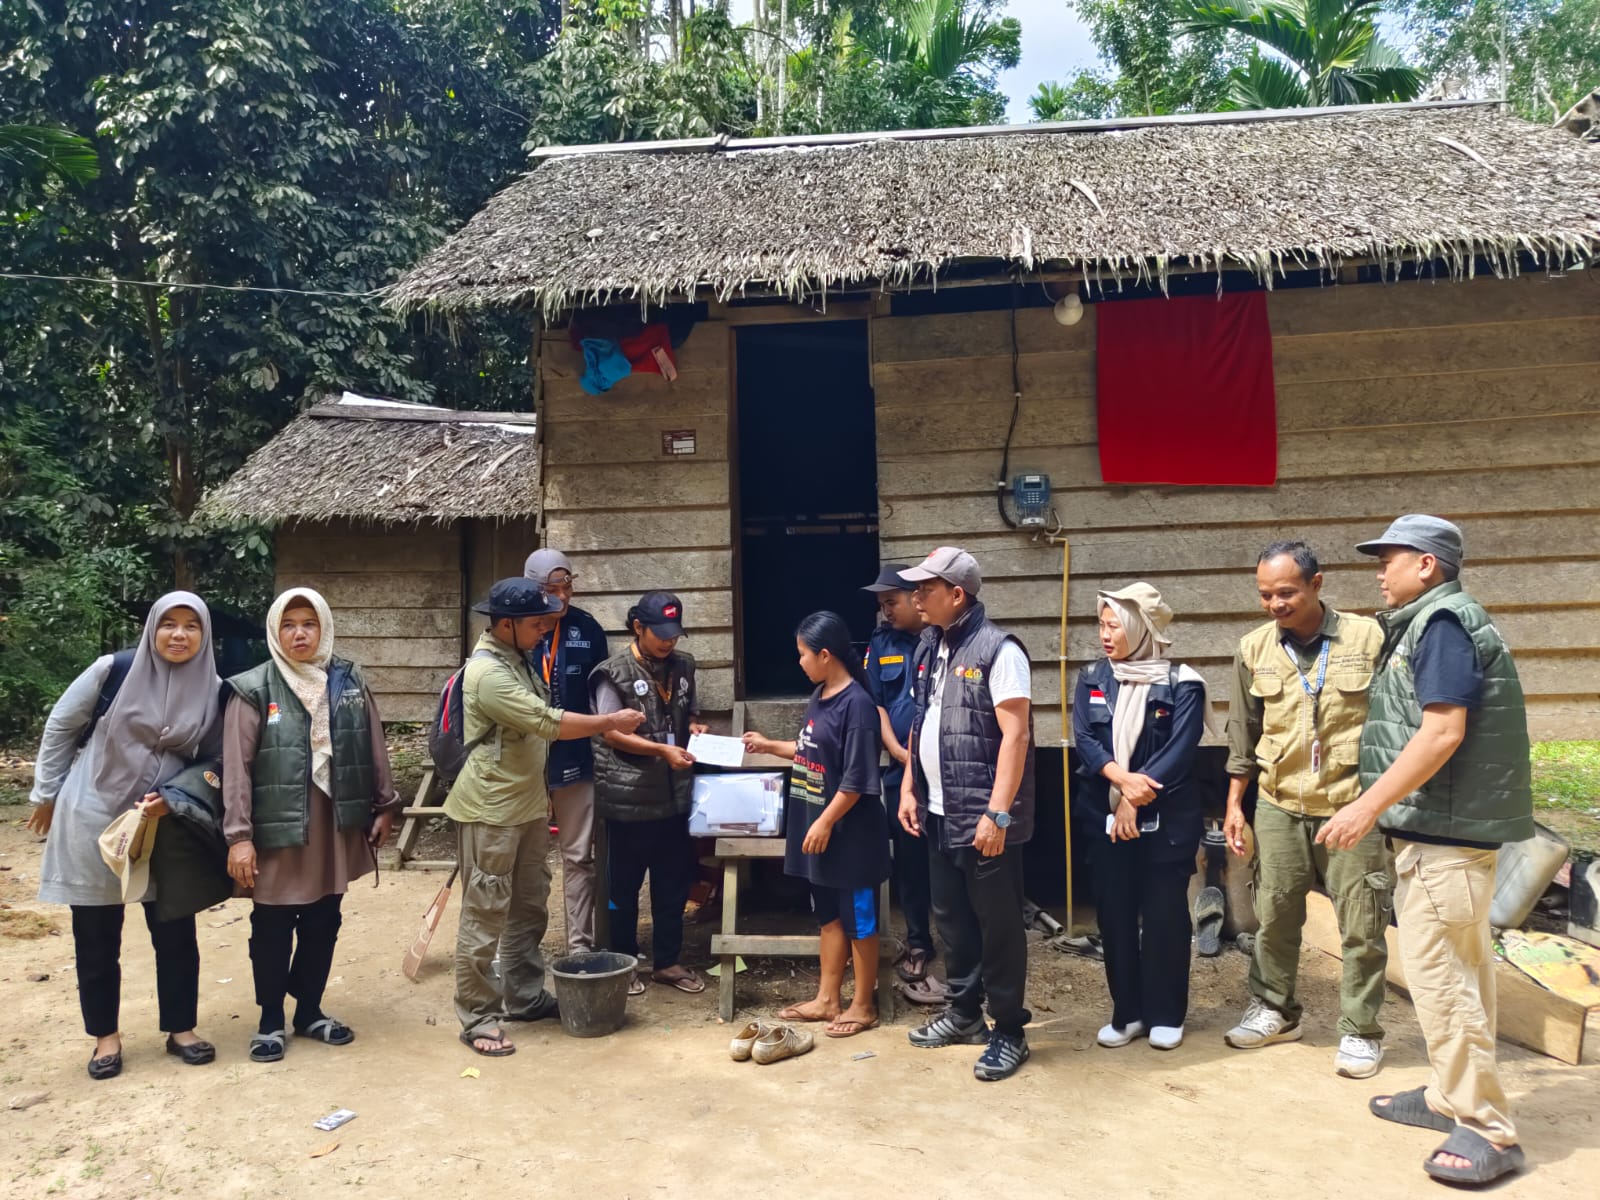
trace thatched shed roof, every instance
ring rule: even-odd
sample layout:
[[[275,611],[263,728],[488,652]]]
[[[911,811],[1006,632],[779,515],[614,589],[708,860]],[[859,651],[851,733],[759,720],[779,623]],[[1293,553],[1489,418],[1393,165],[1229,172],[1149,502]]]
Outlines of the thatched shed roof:
[[[1171,269],[1249,269],[1263,278],[1303,265],[1445,259],[1457,274],[1472,273],[1475,255],[1513,272],[1520,252],[1550,264],[1587,260],[1600,248],[1600,152],[1562,131],[1533,125],[1481,104],[1453,103],[1200,116],[959,131],[739,142],[718,138],[672,146],[555,150],[390,289],[390,302],[403,309],[463,310],[502,305],[533,305],[547,312],[615,300],[732,296],[752,288],[796,298],[847,287],[902,286],[968,266],[1081,269],[1089,275],[1163,279]]]
[[[354,519],[386,523],[446,522],[461,518],[502,519],[536,515],[539,504],[538,449],[533,414],[468,412],[371,400],[346,393],[344,400],[311,407],[259,450],[223,485],[207,494],[201,506],[202,515],[214,520],[247,520],[273,524],[296,520]]]

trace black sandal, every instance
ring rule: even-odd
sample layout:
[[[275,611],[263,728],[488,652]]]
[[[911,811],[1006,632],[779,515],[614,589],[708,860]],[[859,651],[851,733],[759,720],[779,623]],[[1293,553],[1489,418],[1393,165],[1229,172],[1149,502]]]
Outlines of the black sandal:
[[[1433,1151],[1424,1162],[1424,1170],[1433,1178],[1449,1183],[1476,1186],[1487,1184],[1519,1170],[1524,1164],[1525,1156],[1520,1146],[1514,1144],[1501,1150],[1474,1130],[1457,1125],[1447,1140]],[[1466,1158],[1471,1165],[1465,1168],[1444,1165],[1435,1161],[1443,1153]]]
[[[1369,1101],[1369,1110],[1379,1118],[1400,1124],[1450,1133],[1456,1126],[1452,1119],[1431,1109],[1425,1101],[1425,1088],[1419,1087],[1390,1095],[1373,1097]],[[1378,1103],[1381,1099],[1388,1099],[1389,1103],[1383,1106]]]
[[[112,1054],[99,1057],[91,1057],[87,1066],[87,1072],[92,1079],[99,1080],[111,1079],[120,1074],[123,1066],[122,1054],[120,1050]]]
[[[501,1029],[493,1032],[481,1031],[474,1033],[463,1032],[459,1034],[459,1040],[475,1053],[487,1057],[505,1057],[515,1053],[516,1047]],[[480,1040],[500,1043],[499,1048],[485,1049],[474,1044]]]
[[[334,1018],[325,1016],[303,1028],[295,1028],[295,1036],[308,1038],[334,1046],[342,1046],[351,1043],[355,1038],[354,1030]]]
[[[173,1035],[169,1034],[166,1043],[166,1053],[180,1057],[186,1065],[196,1066],[212,1063],[215,1058],[215,1048],[211,1043],[201,1040],[185,1045],[176,1042]]]
[[[252,1061],[265,1064],[280,1061],[285,1057],[286,1038],[284,1030],[279,1030],[271,1033],[259,1033],[252,1035],[249,1045],[249,1056]]]

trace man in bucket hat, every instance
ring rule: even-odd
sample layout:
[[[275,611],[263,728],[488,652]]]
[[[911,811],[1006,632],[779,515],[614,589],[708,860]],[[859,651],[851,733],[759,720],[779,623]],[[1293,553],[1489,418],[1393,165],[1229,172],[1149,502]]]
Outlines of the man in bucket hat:
[[[1464,590],[1458,578],[1464,554],[1460,528],[1438,517],[1415,514],[1397,518],[1383,534],[1355,548],[1379,559],[1378,581],[1387,609],[1378,615],[1385,635],[1360,746],[1361,796],[1330,819],[1317,839],[1341,851],[1355,845],[1376,824],[1394,844],[1400,951],[1433,1072],[1427,1087],[1372,1099],[1370,1110],[1380,1118],[1450,1134],[1423,1164],[1428,1175],[1453,1184],[1482,1185],[1518,1169],[1524,1161],[1495,1064],[1495,965],[1489,921],[1498,847],[1533,836],[1529,743],[1523,694],[1511,653],[1485,610]]]
[[[463,738],[472,749],[445,803],[445,814],[457,823],[459,865],[463,891],[454,968],[456,1010],[462,1026],[461,1040],[480,1055],[505,1056],[516,1050],[503,1028],[503,1021],[534,1021],[557,1014],[555,999],[544,987],[544,963],[539,947],[547,927],[549,898],[547,757],[549,742],[637,728],[638,713],[617,713],[602,717],[565,712],[546,703],[536,691],[526,657],[552,628],[563,603],[546,595],[537,582],[517,577],[496,582],[486,600],[473,608],[490,619],[462,673]],[[490,975],[498,947],[500,980]]]

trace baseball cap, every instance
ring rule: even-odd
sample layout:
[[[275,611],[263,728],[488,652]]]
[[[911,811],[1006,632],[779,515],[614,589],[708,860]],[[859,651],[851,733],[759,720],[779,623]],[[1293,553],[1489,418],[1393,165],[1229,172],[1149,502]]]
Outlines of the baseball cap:
[[[569,559],[558,550],[544,548],[537,550],[530,555],[525,562],[524,577],[541,585],[545,584],[552,573],[562,569],[572,576],[573,572]]]
[[[1434,555],[1441,562],[1453,568],[1459,568],[1464,556],[1463,537],[1458,526],[1441,518],[1424,514],[1408,514],[1396,518],[1380,537],[1360,543],[1354,548],[1362,554],[1376,555],[1386,547],[1400,547]]]
[[[158,825],[138,808],[120,814],[100,835],[98,842],[102,860],[120,878],[122,899],[126,902],[142,899],[150,887],[150,862]]]
[[[649,592],[642,596],[632,612],[633,618],[641,621],[657,636],[664,639],[676,639],[683,635],[682,617],[683,611],[681,602],[675,594],[660,590]]]
[[[491,588],[487,599],[473,606],[473,612],[496,618],[508,617],[515,618],[555,614],[563,612],[563,604],[546,596],[537,583],[525,578],[508,578],[496,582]]]
[[[874,593],[882,593],[892,591],[910,591],[915,585],[902,578],[901,572],[909,569],[903,564],[884,564],[874,583],[860,589]]]
[[[931,552],[921,564],[901,571],[899,577],[912,583],[938,578],[954,586],[962,587],[969,595],[977,595],[981,586],[981,573],[976,559],[966,551],[953,547],[940,547]]]

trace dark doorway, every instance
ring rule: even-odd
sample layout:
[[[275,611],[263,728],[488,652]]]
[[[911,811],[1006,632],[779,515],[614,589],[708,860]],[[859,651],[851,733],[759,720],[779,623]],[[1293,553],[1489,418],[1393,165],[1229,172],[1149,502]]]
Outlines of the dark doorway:
[[[878,562],[877,488],[874,405],[870,384],[867,324],[864,320],[742,327],[737,332],[737,405],[740,553],[739,607],[742,698],[800,695],[809,689],[796,661],[794,630],[802,616],[829,608],[847,619],[854,637],[864,645],[875,621],[872,597],[860,589],[875,578]]]

